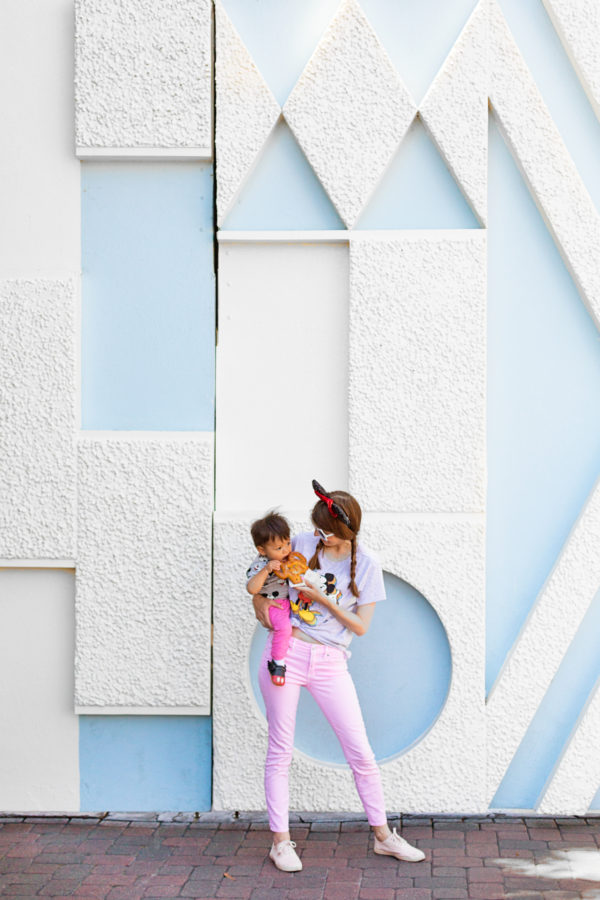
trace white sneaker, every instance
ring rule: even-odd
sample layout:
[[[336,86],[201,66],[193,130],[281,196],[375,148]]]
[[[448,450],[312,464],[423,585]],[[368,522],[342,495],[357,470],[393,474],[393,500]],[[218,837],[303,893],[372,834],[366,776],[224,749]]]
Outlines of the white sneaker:
[[[275,844],[273,842],[269,855],[277,868],[283,871],[290,872],[298,871],[302,870],[302,863],[295,851],[296,843],[290,840],[285,840]]]
[[[425,858],[425,853],[421,850],[411,845],[403,838],[399,836],[394,828],[392,832],[384,841],[380,841],[375,837],[374,853],[393,856],[404,861],[418,862]]]

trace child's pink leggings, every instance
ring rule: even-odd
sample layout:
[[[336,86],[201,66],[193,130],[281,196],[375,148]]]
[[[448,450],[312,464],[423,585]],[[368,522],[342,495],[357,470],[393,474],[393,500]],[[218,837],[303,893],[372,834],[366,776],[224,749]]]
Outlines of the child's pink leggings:
[[[273,627],[272,646],[271,650],[273,659],[281,660],[287,657],[288,647],[292,632],[292,627],[290,617],[290,602],[288,598],[278,598],[278,601],[282,604],[283,608],[273,606],[269,607],[269,615],[271,623]]]
[[[270,634],[260,663],[259,682],[266,707],[269,730],[268,747],[265,768],[265,791],[271,831],[276,832],[287,832],[289,827],[288,809],[289,805],[288,772],[292,754],[296,714],[301,686],[305,686],[313,696],[337,735],[346,758],[352,770],[357,790],[371,825],[384,825],[387,821],[380,775],[366,732],[356,692],[343,651],[325,645],[306,642],[291,636],[286,661],[287,668],[285,686],[277,686],[272,683],[266,663],[273,656],[271,646],[274,637]]]

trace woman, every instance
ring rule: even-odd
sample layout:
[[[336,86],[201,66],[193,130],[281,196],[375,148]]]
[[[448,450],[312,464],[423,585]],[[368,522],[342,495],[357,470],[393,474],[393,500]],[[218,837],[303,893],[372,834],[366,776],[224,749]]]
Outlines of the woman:
[[[326,492],[313,480],[313,487],[319,499],[310,514],[316,531],[299,534],[292,540],[292,549],[303,554],[309,562],[309,567],[322,576],[320,589],[303,583],[300,593],[312,601],[309,610],[303,610],[304,602],[290,584],[290,600],[296,611],[292,616],[292,636],[288,652],[285,686],[273,685],[267,667],[271,651],[271,633],[267,642],[259,673],[259,683],[266,706],[269,734],[265,771],[265,791],[273,842],[269,856],[282,871],[298,871],[303,867],[290,839],[288,815],[288,771],[292,756],[295,719],[301,685],[309,690],[336,733],[354,776],[356,786],[375,837],[375,853],[415,862],[425,858],[425,853],[409,844],[387,825],[380,774],[367,737],[355,688],[347,668],[347,648],[353,635],[364,635],[369,627],[377,602],[385,598],[382,570],[379,564],[361,548],[357,541],[361,520],[361,509],[355,498],[343,491]],[[278,602],[256,594],[253,600],[257,619],[269,628],[268,608]]]

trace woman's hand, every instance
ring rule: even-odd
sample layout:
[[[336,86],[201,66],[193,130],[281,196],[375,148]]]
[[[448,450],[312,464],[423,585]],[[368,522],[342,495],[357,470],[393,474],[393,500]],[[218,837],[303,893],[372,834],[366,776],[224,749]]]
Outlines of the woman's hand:
[[[335,605],[324,593],[317,588],[305,582],[303,582],[302,586],[294,585],[300,592],[313,602],[318,602],[323,606],[330,609]]]
[[[268,613],[269,607],[274,606],[278,607],[282,609],[282,605],[277,601],[264,596],[260,594],[254,594],[252,600],[256,617],[259,622],[265,627],[272,630],[272,625]]]

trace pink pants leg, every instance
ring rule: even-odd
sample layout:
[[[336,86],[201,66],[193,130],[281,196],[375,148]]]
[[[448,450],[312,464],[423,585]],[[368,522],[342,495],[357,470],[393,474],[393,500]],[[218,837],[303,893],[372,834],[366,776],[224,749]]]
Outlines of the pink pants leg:
[[[273,606],[269,608],[269,616],[273,629],[272,648],[271,650],[273,659],[285,659],[287,655],[289,643],[292,632],[292,627],[290,617],[290,601],[286,597],[278,601],[283,604],[283,608]]]
[[[271,831],[286,832],[289,826],[288,810],[289,806],[288,772],[292,754],[297,705],[301,686],[305,686],[311,693],[335,731],[354,776],[356,786],[370,825],[383,825],[387,821],[380,775],[366,732],[356,692],[342,651],[324,645],[305,642],[292,637],[288,648],[286,682],[284,686],[273,686],[265,664],[271,656],[271,637],[267,642],[259,673],[259,682],[265,702],[269,727],[269,736],[265,770],[265,791]]]

